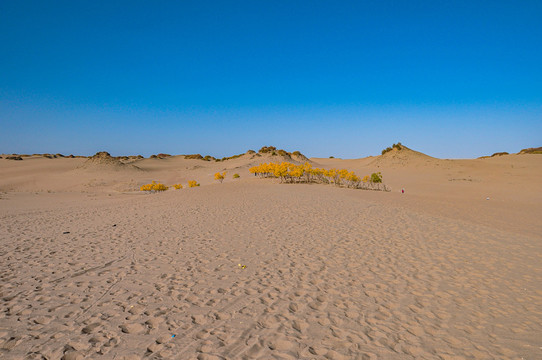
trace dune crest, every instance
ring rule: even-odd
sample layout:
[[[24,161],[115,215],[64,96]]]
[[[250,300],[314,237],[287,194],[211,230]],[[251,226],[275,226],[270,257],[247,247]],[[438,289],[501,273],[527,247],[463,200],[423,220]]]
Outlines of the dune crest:
[[[103,151],[101,152],[97,152],[94,156],[90,157],[80,166],[75,170],[88,170],[92,171],[94,170],[101,171],[105,170],[122,171],[130,170],[135,171],[144,171],[140,168],[132,164],[128,164],[124,163],[120,160],[111,156],[108,152]]]
[[[395,146],[383,154],[378,156],[369,164],[370,166],[387,167],[396,167],[417,166],[431,164],[441,160],[411,149],[399,143],[398,146]]]

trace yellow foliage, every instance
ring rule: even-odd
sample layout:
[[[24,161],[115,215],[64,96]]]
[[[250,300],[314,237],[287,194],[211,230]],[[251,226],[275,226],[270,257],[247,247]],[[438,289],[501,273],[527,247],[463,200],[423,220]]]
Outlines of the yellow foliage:
[[[196,187],[200,186],[199,182],[198,184],[197,181],[193,180],[189,181],[188,180],[188,185],[190,188],[195,187]]]
[[[176,190],[181,189],[183,188],[182,184],[178,183],[180,184],[176,184],[172,185]]]
[[[236,178],[240,178],[240,175],[238,173],[236,173],[234,174],[233,175],[234,180]]]
[[[160,191],[164,191],[168,189],[168,186],[165,185],[161,183],[157,183],[154,181],[153,180],[150,184],[146,184],[141,186],[140,189],[142,191],[153,191],[157,192]]]
[[[286,162],[281,163],[263,163],[258,166],[250,167],[249,172],[257,176],[265,178],[271,177],[278,178],[283,182],[292,183],[297,183],[304,182],[309,183],[313,182],[322,183],[333,183],[338,186],[345,186],[351,188],[390,191],[384,184],[377,184],[371,180],[371,176],[367,175],[361,178],[352,171],[345,169],[328,169],[312,168],[311,164],[307,163],[301,165],[297,165]]]
[[[225,178],[226,174],[226,172],[220,173],[221,172],[217,172],[216,174],[215,172],[214,178],[215,180],[219,180],[222,183]]]

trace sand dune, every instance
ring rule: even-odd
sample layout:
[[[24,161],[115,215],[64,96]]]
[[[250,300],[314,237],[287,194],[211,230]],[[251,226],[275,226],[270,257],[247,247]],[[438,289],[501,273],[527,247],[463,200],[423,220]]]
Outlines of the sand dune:
[[[222,162],[187,159],[182,156],[135,160],[127,164],[95,164],[87,172],[85,159],[31,157],[22,161],[0,160],[0,357],[8,359],[419,359],[535,359],[541,357],[542,319],[542,222],[542,154],[511,155],[475,160],[440,160],[410,150],[361,159],[310,159],[316,167],[347,168],[363,175],[380,170],[393,192],[373,192],[313,184],[279,184],[276,180],[258,179],[248,173],[249,167],[280,158],[267,154],[248,154]],[[154,180],[170,184],[196,179],[203,186],[148,195],[136,190],[141,184]],[[223,185],[213,180],[214,172],[228,171]]]

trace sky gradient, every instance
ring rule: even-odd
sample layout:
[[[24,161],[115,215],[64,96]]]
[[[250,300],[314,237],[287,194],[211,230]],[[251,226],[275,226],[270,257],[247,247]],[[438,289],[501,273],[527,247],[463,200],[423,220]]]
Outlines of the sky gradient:
[[[542,1],[459,1],[443,4],[433,1],[356,1],[348,2],[298,1],[164,1],[160,2],[138,1],[15,1],[0,3],[0,153],[60,153],[90,155],[102,149],[116,155],[168,153],[175,154],[198,153],[221,157],[268,145],[304,153],[309,156],[354,158],[379,154],[382,149],[398,141],[414,149],[440,158],[472,158],[500,151],[516,152],[525,147],[542,146]]]

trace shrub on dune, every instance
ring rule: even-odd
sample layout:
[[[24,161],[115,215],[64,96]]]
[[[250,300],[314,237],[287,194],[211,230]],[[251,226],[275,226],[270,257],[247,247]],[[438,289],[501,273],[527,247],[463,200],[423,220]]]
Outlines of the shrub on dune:
[[[219,172],[218,172],[214,174],[214,179],[220,181],[221,184],[224,180],[226,175],[226,172],[221,173]]]
[[[188,185],[190,188],[194,187],[198,187],[201,185],[195,180],[190,180],[192,181],[188,181]]]
[[[154,181],[153,180],[150,184],[146,184],[141,186],[140,189],[140,191],[159,192],[168,190],[169,187],[161,183],[157,183]]]

